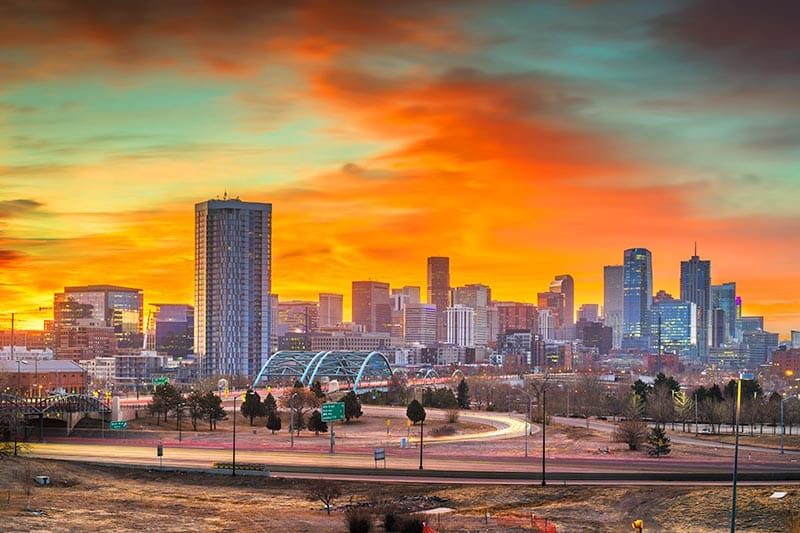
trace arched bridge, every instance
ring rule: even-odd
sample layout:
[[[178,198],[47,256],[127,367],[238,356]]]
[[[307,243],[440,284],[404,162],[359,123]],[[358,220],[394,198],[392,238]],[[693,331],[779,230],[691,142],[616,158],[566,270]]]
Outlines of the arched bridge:
[[[375,388],[375,383],[384,383],[392,377],[392,369],[386,357],[381,352],[323,351],[319,352],[279,351],[272,355],[263,366],[252,384],[254,388],[263,383],[274,383],[279,382],[288,384],[297,380],[307,386],[324,378],[349,383],[356,394]]]

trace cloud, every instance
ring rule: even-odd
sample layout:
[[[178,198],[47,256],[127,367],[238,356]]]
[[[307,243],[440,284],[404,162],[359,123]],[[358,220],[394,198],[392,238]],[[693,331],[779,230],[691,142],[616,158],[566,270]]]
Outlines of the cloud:
[[[26,256],[21,253],[14,250],[0,249],[0,266],[7,267],[11,267],[24,257]]]
[[[14,200],[10,200],[0,201],[0,219],[7,218],[12,218],[27,214],[44,205],[36,200],[28,199],[16,199]]]
[[[657,18],[653,24],[656,36],[669,43],[681,46],[700,59],[718,62],[727,68],[738,71],[742,69],[784,78],[800,76],[800,34],[797,30],[797,22],[800,18],[800,4],[794,0],[773,0],[758,2],[747,0],[693,0],[674,12]]]

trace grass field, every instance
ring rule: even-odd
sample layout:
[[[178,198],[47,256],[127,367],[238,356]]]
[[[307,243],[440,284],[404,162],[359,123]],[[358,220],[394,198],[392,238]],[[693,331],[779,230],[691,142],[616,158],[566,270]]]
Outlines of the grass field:
[[[493,531],[530,531],[531,512],[555,523],[558,531],[616,532],[630,530],[630,522],[637,517],[645,520],[646,531],[693,532],[726,531],[731,489],[723,487],[684,488],[680,487],[471,486],[440,485],[341,483],[342,493],[331,516],[324,513],[322,504],[307,497],[316,480],[294,480],[132,470],[27,459],[0,462],[0,518],[3,531],[260,531],[313,532],[344,531],[344,507],[355,504],[377,513],[385,505],[395,504],[413,511],[442,506],[453,508],[453,512],[432,517],[430,523],[440,532]],[[740,487],[738,531],[769,533],[783,531],[800,532],[800,528],[789,529],[791,507],[798,507],[799,489],[789,487],[785,500],[770,500],[769,495],[780,487]],[[36,487],[30,480],[35,475],[50,475],[52,486]],[[374,531],[383,531],[379,516]]]

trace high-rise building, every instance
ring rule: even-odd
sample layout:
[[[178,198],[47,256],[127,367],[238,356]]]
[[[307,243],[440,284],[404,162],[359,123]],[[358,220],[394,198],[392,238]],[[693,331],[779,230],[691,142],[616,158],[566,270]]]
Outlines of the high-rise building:
[[[555,320],[551,309],[544,308],[539,308],[537,315],[537,320],[538,334],[541,339],[545,341],[549,341],[555,339]]]
[[[725,314],[723,310],[719,308],[713,308],[710,313],[711,346],[717,348],[724,346],[727,342],[727,325],[725,319]]]
[[[659,301],[654,302],[651,309],[651,348],[656,353],[675,353],[684,357],[697,357],[697,308],[694,302],[663,298]]]
[[[428,257],[427,262],[427,302],[437,306],[437,340],[441,342],[445,341],[447,337],[447,331],[446,310],[450,305],[450,282],[449,257]]]
[[[470,284],[462,287],[453,288],[451,300],[454,306],[462,305],[473,309],[475,322],[474,327],[475,345],[480,346],[486,346],[490,341],[495,343],[496,339],[489,339],[490,334],[489,313],[488,308],[491,301],[491,290],[488,286],[480,284]]]
[[[561,322],[558,326],[568,326],[573,325],[575,320],[574,311],[574,281],[571,275],[565,274],[555,276],[555,280],[550,283],[550,292],[559,293],[564,294],[564,308],[563,313],[560,318]]]
[[[760,330],[758,331],[748,332],[743,335],[743,344],[746,348],[748,359],[748,369],[755,370],[758,366],[769,362],[773,352],[778,348],[779,342],[779,334]]]
[[[405,344],[413,344],[417,343],[427,346],[433,346],[436,342],[437,312],[436,306],[432,304],[412,303],[407,303],[404,308],[404,322]]]
[[[724,312],[725,332],[726,338],[724,342],[734,342],[738,337],[736,329],[737,310],[736,299],[736,282],[723,283],[725,284],[711,286],[710,301],[710,309],[720,309]]]
[[[624,253],[623,288],[623,334],[622,349],[646,350],[650,349],[650,323],[653,292],[652,261],[651,251],[643,248],[626,249]]]
[[[553,321],[555,328],[560,328],[564,323],[564,317],[566,313],[566,299],[565,294],[557,292],[548,291],[548,292],[537,293],[537,301],[539,312],[545,309],[550,310],[550,316]]]
[[[604,321],[605,325],[612,328],[612,346],[615,350],[621,348],[623,329],[623,281],[624,267],[621,265],[606,265],[604,268],[604,301],[603,305]]]
[[[791,344],[791,348],[795,349],[800,348],[800,331],[794,330],[792,330],[790,340]]]
[[[764,316],[742,316],[737,321],[737,329],[740,333],[742,335],[747,332],[759,331],[764,329]],[[724,312],[720,311],[723,318],[724,318]],[[721,319],[720,322],[722,323],[725,321]],[[721,326],[721,327],[724,332],[724,326]]]
[[[578,321],[591,322],[597,322],[599,319],[599,304],[582,304],[578,311]]]
[[[64,292],[54,294],[54,314],[56,330],[74,324],[77,318],[91,318],[103,327],[113,327],[119,348],[140,347],[143,341],[143,297],[141,289],[123,287],[111,285],[89,285],[83,286],[65,287]]]
[[[324,328],[335,327],[343,322],[343,295],[331,293],[319,293],[319,326]]]
[[[185,357],[193,353],[194,327],[194,307],[184,304],[156,304],[150,304],[148,312],[147,341],[145,346],[147,350],[159,352],[177,358]]]
[[[475,330],[475,309],[464,305],[455,305],[446,309],[447,333],[446,343],[464,347],[473,347],[476,345]]]
[[[697,355],[702,360],[707,360],[709,343],[708,334],[710,327],[709,323],[711,307],[711,260],[701,260],[695,250],[695,254],[687,261],[681,261],[680,299],[686,302],[692,302],[696,305],[697,315]]]
[[[388,283],[372,281],[353,281],[352,286],[352,319],[354,323],[364,326],[366,333],[390,333],[392,320],[389,285]]]
[[[530,303],[510,302],[494,302],[493,305],[497,310],[498,318],[498,335],[504,335],[509,330],[536,332],[536,306]]]
[[[404,302],[412,304],[417,304],[421,303],[421,290],[419,286],[405,286],[396,289],[392,289],[392,294],[401,294],[405,296]]]
[[[316,332],[319,328],[319,311],[318,302],[297,300],[278,301],[278,324],[282,331],[301,332]]]
[[[210,200],[195,205],[195,350],[199,358],[202,376],[225,375],[256,376],[269,354],[271,342],[271,223],[272,205],[265,203],[246,202],[225,197],[221,200]]]

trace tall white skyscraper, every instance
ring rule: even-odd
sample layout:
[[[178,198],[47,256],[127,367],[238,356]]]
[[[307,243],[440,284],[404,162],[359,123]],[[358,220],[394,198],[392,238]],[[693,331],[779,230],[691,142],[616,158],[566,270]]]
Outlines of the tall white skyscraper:
[[[332,293],[319,293],[319,327],[335,327],[343,322],[343,295]]]
[[[623,331],[623,281],[624,267],[621,265],[608,265],[604,267],[604,302],[603,307],[604,321],[605,325],[612,328],[612,347],[618,350],[621,346]]]
[[[447,339],[447,343],[465,347],[474,347],[476,344],[475,332],[476,316],[474,308],[461,305],[446,308]]]
[[[228,198],[210,201],[195,204],[195,347],[203,376],[224,375],[254,377],[268,357],[270,349],[271,311],[271,204],[248,202]]]

